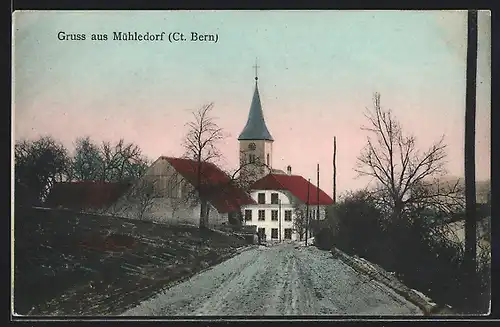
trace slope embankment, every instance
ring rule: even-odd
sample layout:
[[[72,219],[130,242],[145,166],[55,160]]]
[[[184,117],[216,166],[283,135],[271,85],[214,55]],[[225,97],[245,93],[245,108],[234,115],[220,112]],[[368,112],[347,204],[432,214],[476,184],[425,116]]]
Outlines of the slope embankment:
[[[47,210],[30,208],[15,212],[14,283],[14,313],[21,315],[117,315],[136,305],[170,285],[212,265],[225,260],[248,245],[241,237],[210,231],[201,231],[195,226],[169,226],[142,221],[105,216],[77,213],[64,210]]]

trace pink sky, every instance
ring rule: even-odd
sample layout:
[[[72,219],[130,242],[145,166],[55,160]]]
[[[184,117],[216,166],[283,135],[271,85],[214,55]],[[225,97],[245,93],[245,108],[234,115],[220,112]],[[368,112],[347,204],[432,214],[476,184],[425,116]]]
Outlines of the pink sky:
[[[181,144],[190,112],[209,102],[215,102],[214,112],[221,127],[230,135],[220,146],[224,156],[220,166],[233,170],[237,165],[238,149],[237,137],[245,125],[253,91],[253,66],[255,57],[259,57],[259,90],[268,128],[275,140],[273,166],[280,170],[291,164],[294,173],[316,181],[316,163],[321,167],[321,188],[332,195],[332,155],[333,137],[337,136],[337,189],[339,193],[364,187],[368,180],[355,178],[356,157],[366,142],[367,134],[359,129],[366,122],[363,113],[366,107],[371,107],[373,91],[381,92],[383,107],[392,109],[406,131],[416,135],[419,147],[423,150],[443,134],[448,145],[448,168],[451,175],[463,176],[463,155],[465,92],[465,14],[460,12],[432,13],[375,12],[288,13],[162,13],[131,12],[91,14],[75,14],[63,12],[19,12],[15,15],[14,58],[14,140],[50,134],[70,148],[77,137],[88,135],[97,141],[124,139],[139,145],[151,160],[163,155],[180,156],[183,152]],[[482,15],[480,21],[476,149],[477,179],[490,178],[490,40],[488,16]],[[218,32],[221,40],[216,44],[148,44],[108,42],[60,42],[56,36],[59,30],[86,33],[109,33],[115,30],[174,30]],[[304,34],[301,42],[296,42],[300,32]]]

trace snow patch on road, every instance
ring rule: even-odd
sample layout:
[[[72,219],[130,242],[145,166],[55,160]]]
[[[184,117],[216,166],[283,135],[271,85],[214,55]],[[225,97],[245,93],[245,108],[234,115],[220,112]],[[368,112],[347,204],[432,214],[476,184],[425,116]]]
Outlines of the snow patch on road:
[[[403,315],[423,315],[420,309],[393,292],[384,285],[375,283],[366,276],[358,273],[343,262],[334,258],[327,252],[311,247],[302,247],[296,248],[294,244],[284,244],[270,247],[257,246],[242,252],[238,255],[195,276],[184,282],[174,286],[155,297],[124,313],[125,316],[151,316],[222,315],[232,316],[237,315]]]

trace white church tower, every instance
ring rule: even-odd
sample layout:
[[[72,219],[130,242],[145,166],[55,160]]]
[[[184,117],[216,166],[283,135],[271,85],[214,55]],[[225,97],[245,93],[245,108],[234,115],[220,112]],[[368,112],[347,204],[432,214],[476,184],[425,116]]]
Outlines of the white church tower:
[[[238,138],[239,142],[241,174],[248,174],[249,178],[253,180],[259,179],[272,171],[272,146],[274,141],[266,125],[261,104],[258,88],[257,63],[255,66],[255,88],[246,125]]]

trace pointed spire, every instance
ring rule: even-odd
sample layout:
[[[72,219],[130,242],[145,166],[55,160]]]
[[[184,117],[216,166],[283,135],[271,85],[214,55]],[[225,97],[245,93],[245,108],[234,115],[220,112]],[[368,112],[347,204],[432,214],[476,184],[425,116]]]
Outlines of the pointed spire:
[[[243,130],[239,136],[238,140],[267,140],[274,141],[267,127],[265,122],[259,94],[257,80],[258,82],[257,68],[259,68],[256,60],[255,69],[255,88],[252,100],[247,122]]]

